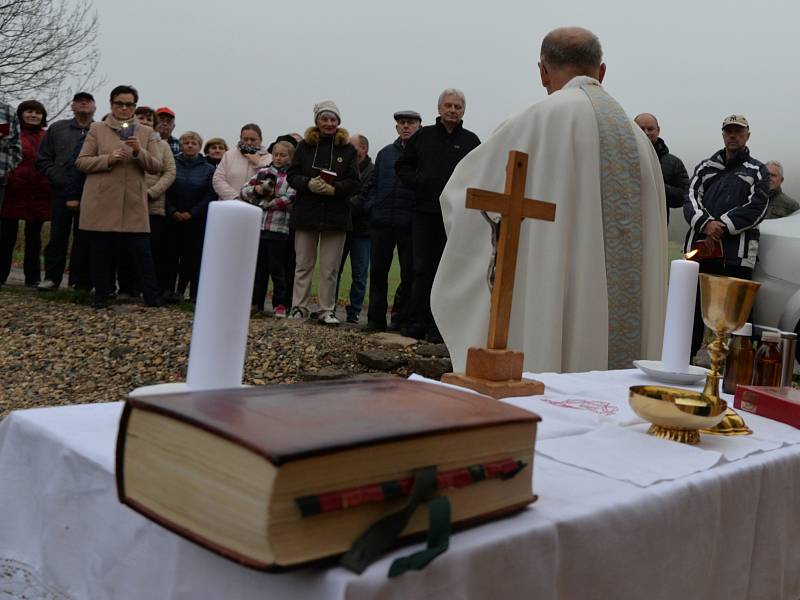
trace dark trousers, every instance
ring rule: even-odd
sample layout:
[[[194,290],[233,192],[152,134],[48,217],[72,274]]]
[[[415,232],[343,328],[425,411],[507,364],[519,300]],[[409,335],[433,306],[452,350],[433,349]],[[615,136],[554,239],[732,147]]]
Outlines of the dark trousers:
[[[288,312],[290,310],[292,303],[292,293],[294,286],[294,279],[296,267],[295,240],[294,242],[295,234],[294,230],[290,230],[289,236],[287,243],[284,265],[285,280],[285,284],[287,292],[287,301],[284,305]]]
[[[431,313],[430,296],[434,278],[446,243],[446,236],[441,213],[434,213],[414,212],[412,222],[412,236],[414,277],[413,282],[410,321],[409,327],[413,335],[423,335],[427,333],[439,333]]]
[[[130,233],[87,231],[90,251],[92,282],[95,288],[95,304],[105,304],[115,289],[115,258],[118,253],[118,247],[127,254],[127,258],[132,264],[137,281],[140,283],[145,302],[149,305],[160,305],[160,296],[154,270],[148,233]]]
[[[750,280],[752,277],[753,270],[749,268],[735,265],[727,265],[721,260],[704,260],[700,262],[700,273],[727,276]],[[705,328],[702,318],[700,289],[698,284],[695,308],[690,362],[692,361],[700,348],[702,344]]]
[[[165,216],[149,214],[150,233],[149,238],[155,271],[159,289],[162,294],[167,291],[166,254],[164,245],[165,241]],[[117,261],[117,275],[120,292],[137,297],[141,290],[141,286],[136,278],[134,267],[125,252],[121,252],[122,248],[118,248]]]
[[[263,232],[259,244],[252,302],[258,309],[263,311],[270,277],[273,282],[272,308],[282,305],[286,308],[291,304],[290,289],[286,287],[285,266],[288,241],[288,236],[283,238],[273,237],[266,237]]]
[[[41,275],[41,231],[44,221],[34,221],[26,220],[24,229],[25,243],[23,267],[26,285],[34,285],[39,283]],[[0,219],[0,283],[5,283],[9,275],[18,233],[19,219]]]
[[[51,231],[50,240],[44,251],[45,273],[45,279],[50,280],[60,286],[67,262],[70,233],[72,233],[73,239],[69,262],[70,267],[69,284],[79,288],[89,289],[91,285],[89,251],[86,236],[78,230],[79,213],[66,207],[66,200],[54,196],[52,207]]]
[[[401,281],[396,292],[392,310],[392,322],[399,326],[404,326],[408,323],[413,276],[412,226],[386,226],[376,225],[371,227],[371,247],[370,262],[368,322],[381,328],[386,328],[388,280],[396,246],[400,265]]]
[[[370,249],[371,241],[369,235],[355,234],[348,233],[345,241],[337,280],[336,297],[339,298],[339,288],[342,271],[349,255],[351,266],[351,287],[349,291],[349,303],[346,307],[347,316],[352,319],[357,319],[362,309],[367,287],[370,259]]]
[[[149,214],[151,253],[153,257],[154,266],[159,287],[161,293],[170,292],[167,267],[167,258],[166,217],[162,215],[157,215]]]
[[[167,293],[174,292],[176,285],[176,278],[183,286],[182,291],[179,287],[179,293],[184,293],[188,284],[190,292],[190,298],[196,299],[198,289],[204,232],[204,222],[194,219],[179,222],[169,219],[165,229],[165,247],[166,257],[164,269],[164,286]]]

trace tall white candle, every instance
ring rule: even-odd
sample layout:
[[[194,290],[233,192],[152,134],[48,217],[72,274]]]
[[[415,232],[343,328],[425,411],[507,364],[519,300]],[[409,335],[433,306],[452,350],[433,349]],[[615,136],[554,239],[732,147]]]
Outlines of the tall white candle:
[[[662,366],[665,370],[684,373],[688,371],[690,356],[699,267],[699,263],[684,259],[679,259],[671,262],[667,306],[662,349]]]
[[[202,257],[201,272],[195,310],[187,376],[188,390],[199,390],[232,388],[241,386],[260,231],[261,209],[238,200],[210,202]]]

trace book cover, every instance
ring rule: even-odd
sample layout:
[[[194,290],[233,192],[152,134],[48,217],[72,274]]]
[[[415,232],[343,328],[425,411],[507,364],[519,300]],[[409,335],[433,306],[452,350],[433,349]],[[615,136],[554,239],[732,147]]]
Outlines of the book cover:
[[[739,385],[736,389],[734,400],[734,407],[739,409],[787,424],[800,429],[800,390],[790,387],[775,387],[747,386]]]

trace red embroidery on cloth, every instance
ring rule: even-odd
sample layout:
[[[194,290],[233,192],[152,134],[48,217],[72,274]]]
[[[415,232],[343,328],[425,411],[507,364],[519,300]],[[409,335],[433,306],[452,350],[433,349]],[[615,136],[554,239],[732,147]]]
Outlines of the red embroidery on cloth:
[[[560,400],[542,398],[542,401],[558,407],[589,411],[602,416],[614,416],[619,410],[619,408],[607,402],[591,400],[572,399]]]

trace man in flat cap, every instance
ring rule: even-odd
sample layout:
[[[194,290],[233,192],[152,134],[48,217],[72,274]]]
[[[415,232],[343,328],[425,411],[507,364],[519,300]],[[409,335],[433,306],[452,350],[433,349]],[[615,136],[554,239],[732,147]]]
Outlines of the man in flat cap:
[[[759,243],[758,225],[765,217],[768,207],[770,175],[766,166],[751,156],[747,144],[750,137],[749,121],[741,114],[731,114],[722,121],[723,148],[699,164],[695,169],[684,205],[684,215],[690,226],[686,236],[685,253],[699,248],[700,272],[751,279],[757,256]],[[691,354],[693,358],[701,345],[704,327],[701,315],[698,291]]]
[[[387,329],[388,287],[388,276],[396,247],[400,266],[401,280],[394,297],[391,321],[388,325],[389,330],[397,330],[408,325],[413,274],[412,235],[411,229],[414,192],[403,184],[395,172],[395,165],[410,138],[421,127],[421,116],[417,111],[405,110],[394,112],[395,128],[398,135],[396,140],[379,151],[376,158],[372,179],[366,191],[367,198],[366,205],[371,237],[369,291],[368,329],[380,331]]]

